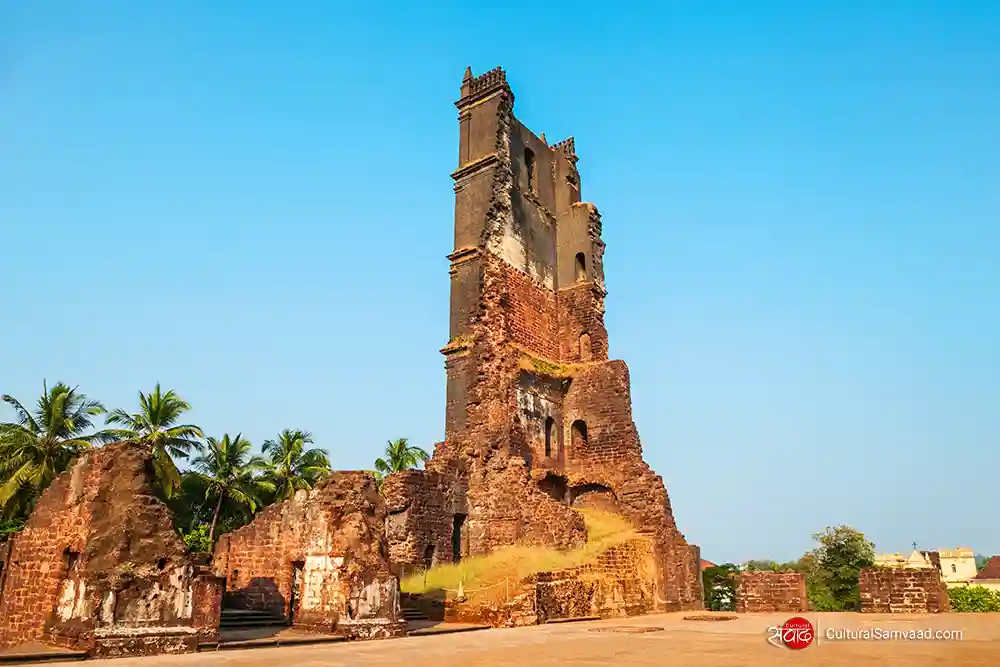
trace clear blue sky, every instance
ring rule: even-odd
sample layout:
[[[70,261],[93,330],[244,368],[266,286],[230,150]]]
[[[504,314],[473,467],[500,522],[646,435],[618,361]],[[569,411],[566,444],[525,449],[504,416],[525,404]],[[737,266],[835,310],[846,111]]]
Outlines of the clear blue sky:
[[[426,447],[443,437],[448,274],[458,130],[454,106],[464,68],[506,67],[522,121],[553,140],[576,136],[585,197],[604,213],[611,354],[631,365],[635,416],[648,459],[668,485],[679,526],[710,560],[791,559],[812,547],[810,534],[834,523],[855,525],[885,550],[968,545],[985,554],[1000,553],[996,519],[1000,427],[1000,6],[990,2],[884,2],[671,2],[643,7],[629,3],[441,3],[404,9],[387,3],[83,2],[6,2],[0,8],[0,390],[33,402],[45,379],[72,383],[112,407],[137,408],[136,392],[161,382],[194,403],[192,418],[211,434],[241,431],[257,444],[284,427],[310,428],[340,468],[367,468],[388,439],[404,436]]]

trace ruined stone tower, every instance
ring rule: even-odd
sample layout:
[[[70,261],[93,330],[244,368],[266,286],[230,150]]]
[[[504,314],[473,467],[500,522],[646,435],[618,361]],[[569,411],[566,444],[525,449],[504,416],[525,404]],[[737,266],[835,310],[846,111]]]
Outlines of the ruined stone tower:
[[[582,518],[573,508],[595,507],[622,514],[652,538],[656,549],[658,600],[662,609],[701,607],[699,551],[678,532],[662,480],[645,464],[631,412],[628,370],[623,361],[608,361],[608,340],[603,318],[605,295],[600,215],[594,205],[582,202],[574,139],[549,145],[513,117],[514,96],[501,68],[476,77],[466,69],[459,101],[459,165],[455,173],[455,249],[450,255],[451,297],[449,342],[444,348],[447,383],[446,432],[426,470],[393,477],[386,487],[390,515],[387,524],[393,561],[414,564],[454,560],[518,542],[570,548],[586,538]]]

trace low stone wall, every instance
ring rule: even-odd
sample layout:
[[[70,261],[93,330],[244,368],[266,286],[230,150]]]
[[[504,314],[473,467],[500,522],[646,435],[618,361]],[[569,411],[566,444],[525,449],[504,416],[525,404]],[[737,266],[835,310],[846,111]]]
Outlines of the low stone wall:
[[[736,612],[743,613],[763,612],[767,613],[784,612],[808,612],[808,601],[803,573],[793,572],[749,571],[738,574],[736,584]]]
[[[655,547],[648,539],[635,539],[616,546],[599,555],[593,563],[557,571],[538,573],[516,584],[512,583],[505,594],[494,600],[461,602],[450,600],[443,602],[444,617],[447,621],[480,623],[498,627],[513,627],[539,624],[554,620],[595,616],[604,618],[634,616],[653,612],[658,607]]]
[[[652,612],[657,605],[656,572],[653,546],[648,540],[636,539],[612,548],[600,555],[594,563],[579,567],[551,573],[539,573],[534,579],[536,587],[536,611],[540,621],[590,616],[611,617],[635,616]]]
[[[931,568],[897,568],[876,567],[863,569],[859,577],[859,589],[861,601],[861,613],[933,613],[946,612],[951,610],[947,588],[938,570]]]

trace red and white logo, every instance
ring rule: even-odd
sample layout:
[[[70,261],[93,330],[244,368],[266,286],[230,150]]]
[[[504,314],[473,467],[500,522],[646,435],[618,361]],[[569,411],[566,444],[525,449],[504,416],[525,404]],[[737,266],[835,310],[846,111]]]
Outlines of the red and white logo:
[[[812,625],[807,619],[800,617],[795,617],[787,620],[781,627],[773,626],[768,629],[769,635],[768,640],[772,645],[780,647],[784,646],[791,649],[803,649],[810,645],[814,638],[814,629]]]

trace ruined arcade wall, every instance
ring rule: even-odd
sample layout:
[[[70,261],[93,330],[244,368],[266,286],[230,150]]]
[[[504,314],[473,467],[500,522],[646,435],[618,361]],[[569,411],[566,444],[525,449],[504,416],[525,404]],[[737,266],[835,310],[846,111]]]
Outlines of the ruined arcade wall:
[[[793,572],[751,571],[739,573],[736,583],[736,611],[740,613],[767,612],[807,612],[809,606],[803,573]]]
[[[904,568],[874,567],[861,570],[859,577],[859,589],[861,601],[861,613],[931,613],[948,612],[951,608],[947,588],[941,577],[940,571],[935,568]]]
[[[226,606],[263,611],[289,617],[294,627],[330,632],[339,632],[358,639],[399,635],[404,630],[399,615],[398,582],[390,571],[385,533],[386,508],[371,474],[364,472],[334,472],[309,491],[300,491],[291,499],[266,508],[248,525],[221,537],[216,547],[213,563],[218,575],[226,577]]]
[[[195,651],[199,641],[217,636],[222,583],[193,558],[174,528],[169,509],[155,496],[151,453],[134,445],[114,444],[84,454],[42,494],[24,530],[12,539],[0,602],[0,648],[37,640],[89,652],[95,657]]]

